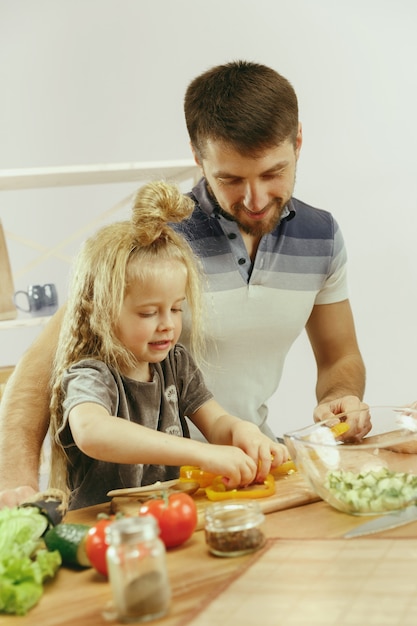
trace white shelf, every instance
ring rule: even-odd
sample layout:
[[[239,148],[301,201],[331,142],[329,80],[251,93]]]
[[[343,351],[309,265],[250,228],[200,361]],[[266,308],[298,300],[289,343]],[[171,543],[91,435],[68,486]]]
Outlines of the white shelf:
[[[70,186],[116,183],[138,182],[163,178],[169,180],[178,182],[192,178],[197,178],[199,170],[195,163],[192,159],[180,160],[120,163],[36,168],[0,170],[0,190],[10,190]]]
[[[33,327],[42,326],[46,325],[52,316],[40,316],[38,317],[31,317],[18,319],[4,320],[0,321],[0,331],[9,329]]]

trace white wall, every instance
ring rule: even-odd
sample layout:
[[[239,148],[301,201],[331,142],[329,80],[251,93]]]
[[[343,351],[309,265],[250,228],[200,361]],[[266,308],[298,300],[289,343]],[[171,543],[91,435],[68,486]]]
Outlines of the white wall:
[[[0,136],[0,168],[8,168],[185,158],[190,156],[182,109],[183,92],[191,79],[208,67],[241,57],[270,65],[290,79],[298,93],[305,140],[299,164],[295,195],[314,205],[331,210],[342,227],[349,250],[351,299],[361,346],[368,370],[367,401],[374,404],[406,402],[417,397],[415,354],[417,348],[415,235],[417,190],[414,149],[417,144],[417,39],[415,35],[417,5],[411,0],[209,0],[0,0]],[[32,282],[57,282],[61,299],[65,298],[68,263],[85,234],[86,215],[97,216],[134,190],[132,185],[75,188],[0,193],[0,217],[7,232],[16,290]],[[271,402],[271,422],[277,433],[309,422],[314,402],[315,369],[305,337],[301,337],[290,354],[281,387]],[[0,331],[0,365],[15,362],[37,331]],[[36,260],[39,253],[24,247],[17,239],[62,242],[59,259]],[[68,234],[80,230],[74,239]]]

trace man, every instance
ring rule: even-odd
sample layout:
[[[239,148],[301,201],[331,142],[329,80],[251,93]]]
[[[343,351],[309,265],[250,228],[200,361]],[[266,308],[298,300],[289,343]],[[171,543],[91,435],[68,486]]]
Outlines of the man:
[[[267,423],[266,403],[278,387],[286,355],[296,337],[305,327],[317,362],[316,408],[313,419],[318,420],[350,410],[366,408],[362,401],[365,382],[365,369],[358,347],[346,283],[346,255],[342,235],[330,213],[310,207],[293,197],[296,167],[302,142],[296,94],[288,81],[267,66],[245,62],[234,62],[208,70],[189,84],[185,98],[185,117],[195,159],[204,177],[191,193],[197,205],[192,218],[177,227],[187,238],[202,262],[207,278],[206,300],[208,348],[205,371],[207,383],[221,404],[234,414],[255,422],[268,436],[275,437]],[[43,333],[19,363],[8,387],[1,407],[0,440],[0,504],[16,505],[36,490],[40,448],[49,424],[48,405],[48,381],[62,313],[58,312]],[[367,412],[363,411],[359,420],[351,426],[350,434],[360,438],[371,429]]]

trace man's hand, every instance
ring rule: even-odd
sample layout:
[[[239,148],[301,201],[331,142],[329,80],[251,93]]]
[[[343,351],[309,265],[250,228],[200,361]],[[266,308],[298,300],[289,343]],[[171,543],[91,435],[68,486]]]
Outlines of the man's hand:
[[[12,508],[21,504],[27,501],[34,495],[38,492],[30,486],[22,486],[14,489],[9,489],[0,491],[0,509],[5,507]]]
[[[338,416],[341,421],[346,421],[349,425],[349,429],[343,439],[361,440],[372,428],[368,405],[355,396],[346,396],[321,403],[314,409],[314,421],[318,422]]]

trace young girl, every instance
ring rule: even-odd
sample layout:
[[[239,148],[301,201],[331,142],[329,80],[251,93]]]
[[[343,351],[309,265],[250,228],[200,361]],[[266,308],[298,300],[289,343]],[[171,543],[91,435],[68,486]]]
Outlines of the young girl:
[[[186,301],[191,317],[191,345],[194,356],[200,357],[202,352],[201,337],[200,278],[194,255],[185,240],[171,229],[168,223],[182,220],[191,213],[194,204],[175,187],[162,183],[149,183],[140,189],[136,197],[131,221],[116,223],[103,228],[86,243],[76,265],[70,297],[67,305],[53,372],[51,409],[52,451],[51,487],[70,488],[70,509],[108,501],[107,493],[110,489],[143,485],[177,477],[180,465],[197,465],[208,471],[222,476],[229,487],[244,486],[256,481],[262,482],[270,469],[284,462],[289,457],[286,448],[263,435],[257,426],[228,414],[212,397],[192,356],[178,341],[182,330],[182,311]],[[195,424],[209,443],[190,440],[185,415]]]

